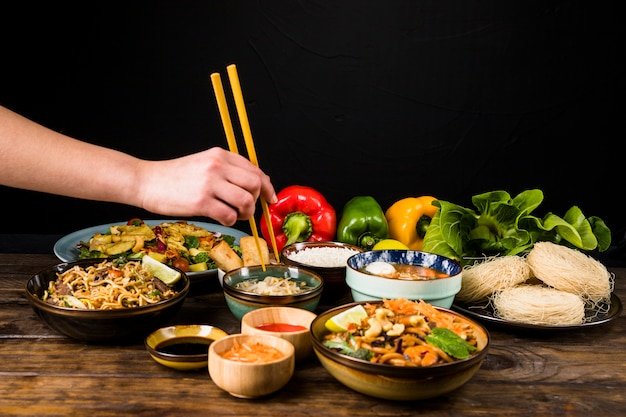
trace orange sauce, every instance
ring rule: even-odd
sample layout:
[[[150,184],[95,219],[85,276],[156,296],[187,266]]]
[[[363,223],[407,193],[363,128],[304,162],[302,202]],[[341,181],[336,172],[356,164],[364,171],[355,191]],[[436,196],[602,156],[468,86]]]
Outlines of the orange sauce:
[[[278,332],[284,332],[282,333],[290,332],[294,332],[298,331],[307,330],[307,328],[303,326],[299,325],[295,325],[287,323],[265,323],[255,327],[259,329],[267,331]]]
[[[281,351],[273,347],[258,343],[250,344],[244,343],[240,345],[236,340],[230,350],[227,350],[220,355],[226,359],[235,361],[253,363],[260,363],[273,361],[281,358],[285,355]]]

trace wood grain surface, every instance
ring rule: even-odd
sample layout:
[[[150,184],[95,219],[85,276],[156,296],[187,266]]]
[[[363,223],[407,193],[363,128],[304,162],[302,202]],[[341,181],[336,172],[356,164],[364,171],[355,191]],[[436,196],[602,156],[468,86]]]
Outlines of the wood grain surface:
[[[214,385],[206,370],[181,372],[165,367],[152,360],[141,343],[109,346],[91,345],[69,339],[53,331],[35,315],[24,294],[27,278],[47,266],[58,262],[52,254],[0,254],[0,416],[207,416],[211,415],[230,416],[411,416],[617,416],[626,412],[626,322],[624,314],[606,325],[570,331],[533,333],[493,327],[487,324],[492,340],[488,355],[481,368],[469,382],[457,390],[438,398],[416,402],[399,402],[376,399],[353,391],[335,380],[313,357],[297,365],[294,376],[287,387],[264,399],[246,400],[234,398]],[[227,308],[217,280],[200,285],[194,289],[173,322],[215,325],[230,333],[239,333],[239,323]],[[613,268],[616,278],[616,293],[621,300],[626,300],[626,268]],[[352,301],[349,296],[336,304]],[[321,304],[320,311],[333,306]]]

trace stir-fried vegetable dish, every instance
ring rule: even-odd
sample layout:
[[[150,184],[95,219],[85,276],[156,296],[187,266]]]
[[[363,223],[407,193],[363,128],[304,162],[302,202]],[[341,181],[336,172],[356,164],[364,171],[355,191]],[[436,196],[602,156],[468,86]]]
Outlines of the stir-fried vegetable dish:
[[[349,324],[347,331],[331,333],[325,337],[324,345],[343,354],[376,363],[398,366],[408,366],[423,367],[452,362],[468,358],[481,350],[479,330],[466,320],[450,313],[440,310],[423,301],[411,301],[403,298],[384,300],[380,303],[367,303],[363,305],[369,315],[358,323]]]
[[[234,245],[235,237],[209,231],[186,221],[164,222],[154,226],[149,226],[140,219],[130,219],[127,224],[111,226],[107,232],[97,233],[87,242],[78,243],[79,253],[79,259],[100,258],[115,258],[138,259],[148,255],[168,265],[174,266],[185,272],[198,272],[218,268],[209,255],[210,249],[220,241],[224,241],[240,254],[239,247]]]

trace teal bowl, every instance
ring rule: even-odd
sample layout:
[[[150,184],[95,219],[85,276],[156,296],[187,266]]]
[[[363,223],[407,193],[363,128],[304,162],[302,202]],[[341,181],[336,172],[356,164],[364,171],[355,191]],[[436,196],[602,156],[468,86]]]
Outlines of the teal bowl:
[[[266,265],[264,271],[262,266],[252,266],[244,267],[225,273],[223,280],[223,290],[227,306],[235,317],[240,320],[246,313],[259,308],[274,306],[286,306],[300,308],[314,312],[318,305],[324,288],[324,279],[318,274],[308,269],[278,264]],[[247,282],[256,283],[264,281],[268,277],[283,279],[288,279],[296,285],[303,285],[303,290],[291,294],[275,293],[271,294],[238,288],[238,284]]]
[[[346,270],[346,283],[351,290],[353,300],[357,302],[382,299],[405,298],[412,300],[422,300],[439,307],[451,308],[456,295],[461,290],[462,278],[462,265],[455,260],[439,255],[422,251],[408,250],[378,250],[359,253],[348,258]],[[427,267],[448,274],[447,278],[442,278],[422,280],[408,280],[389,278],[364,272],[363,268],[373,262],[380,262]]]

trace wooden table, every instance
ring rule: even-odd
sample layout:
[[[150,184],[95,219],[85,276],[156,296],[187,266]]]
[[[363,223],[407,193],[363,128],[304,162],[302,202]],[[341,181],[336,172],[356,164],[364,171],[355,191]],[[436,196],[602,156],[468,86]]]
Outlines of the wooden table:
[[[626,319],[622,316],[605,325],[568,332],[533,334],[489,327],[493,343],[480,370],[466,385],[445,396],[420,402],[394,402],[369,397],[353,391],[333,379],[314,357],[298,365],[290,383],[277,393],[264,399],[248,400],[234,398],[214,385],[206,370],[183,372],[167,368],[153,361],[142,344],[106,346],[90,345],[66,338],[49,329],[33,312],[24,295],[24,286],[27,279],[44,267],[58,262],[53,255],[31,254],[0,254],[0,415],[5,416],[187,416],[198,415],[245,416],[389,416],[396,417],[414,415],[451,416],[626,416]],[[212,324],[232,333],[239,332],[239,323],[228,311],[217,281],[193,291],[174,322]],[[616,275],[616,293],[621,300],[626,300],[626,268],[611,268]]]

